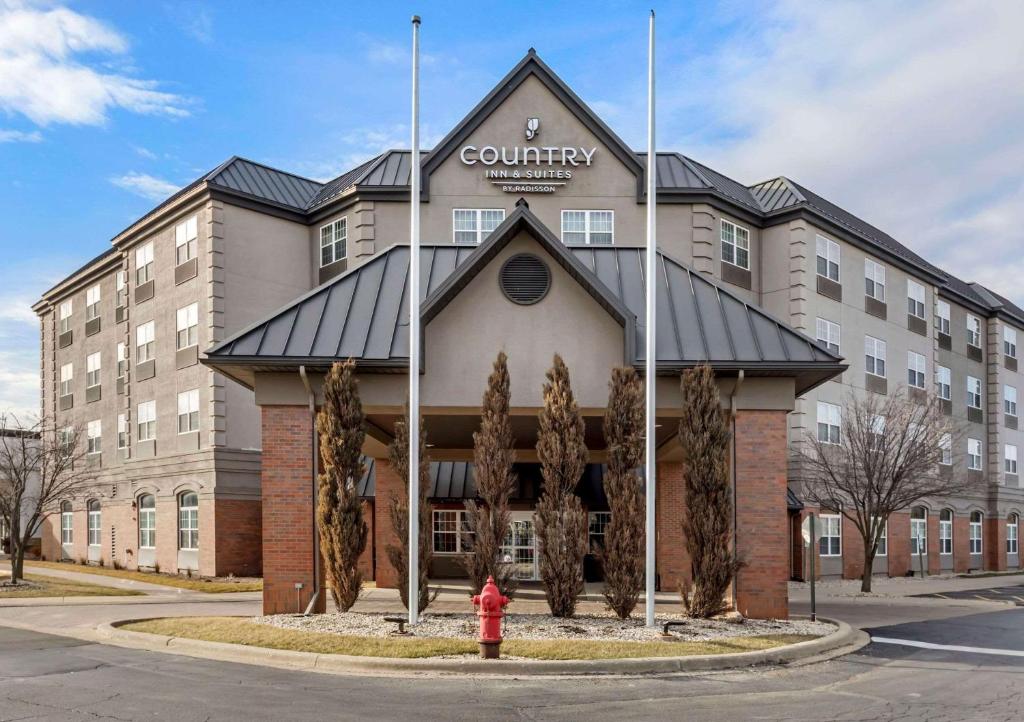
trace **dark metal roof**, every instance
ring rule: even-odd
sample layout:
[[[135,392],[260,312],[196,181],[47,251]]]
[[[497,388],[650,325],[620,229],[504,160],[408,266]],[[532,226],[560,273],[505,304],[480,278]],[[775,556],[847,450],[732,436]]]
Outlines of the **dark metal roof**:
[[[750,187],[751,192],[757,202],[766,213],[795,206],[807,201],[790,183],[787,178],[779,177]]]
[[[325,184],[307,205],[307,210],[315,209],[337,196],[353,185],[367,170],[386,155],[395,151],[388,151],[373,158],[346,172]]]
[[[235,157],[206,177],[207,183],[302,211],[322,187],[321,183],[244,159]]]

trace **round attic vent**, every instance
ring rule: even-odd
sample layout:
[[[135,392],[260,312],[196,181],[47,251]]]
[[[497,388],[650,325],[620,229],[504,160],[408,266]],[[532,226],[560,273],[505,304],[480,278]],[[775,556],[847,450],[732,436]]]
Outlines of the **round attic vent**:
[[[550,287],[551,275],[548,266],[537,256],[530,254],[517,254],[506,260],[499,271],[499,284],[502,291],[507,298],[515,303],[522,305],[528,305],[536,303],[543,299]]]

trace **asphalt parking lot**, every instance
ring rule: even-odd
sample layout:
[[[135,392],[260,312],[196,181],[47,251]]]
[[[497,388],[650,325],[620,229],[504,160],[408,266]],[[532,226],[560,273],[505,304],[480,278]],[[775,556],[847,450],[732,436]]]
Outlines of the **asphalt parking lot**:
[[[1018,606],[1024,606],[1024,584],[1018,585],[997,587],[982,589],[953,591],[915,595],[914,597],[968,600],[997,601],[1010,602]]]

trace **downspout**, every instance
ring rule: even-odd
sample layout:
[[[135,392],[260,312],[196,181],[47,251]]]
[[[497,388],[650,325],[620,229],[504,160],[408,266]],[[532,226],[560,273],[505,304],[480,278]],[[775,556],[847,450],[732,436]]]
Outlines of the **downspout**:
[[[318,484],[318,456],[316,424],[315,395],[311,387],[306,371],[305,365],[300,365],[299,374],[307,393],[311,428],[312,461],[311,465],[312,473],[312,511],[313,557],[313,574],[314,584],[313,593],[304,614],[307,616],[311,614],[321,592],[320,567],[320,545],[317,524]]]
[[[730,411],[732,458],[731,468],[732,496],[732,534],[733,538],[732,545],[733,556],[735,559],[738,552],[738,528],[737,493],[737,479],[736,420],[737,412],[736,397],[745,379],[745,371],[740,368],[737,379],[729,399]],[[732,601],[734,610],[738,611],[738,601],[735,577],[732,585]]]

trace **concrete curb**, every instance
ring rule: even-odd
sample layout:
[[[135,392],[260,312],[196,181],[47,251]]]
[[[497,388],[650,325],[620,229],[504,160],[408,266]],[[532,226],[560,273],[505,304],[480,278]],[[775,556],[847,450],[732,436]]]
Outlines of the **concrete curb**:
[[[120,625],[142,620],[124,620],[97,626],[98,636],[107,642],[121,646],[245,664],[254,664],[335,674],[413,674],[444,675],[448,674],[522,677],[529,676],[627,675],[717,671],[766,665],[799,664],[825,660],[854,652],[869,642],[868,635],[842,621],[820,618],[837,626],[836,631],[825,637],[767,650],[718,655],[600,660],[511,660],[489,661],[477,659],[402,659],[352,656],[281,650],[171,637],[119,629]]]

